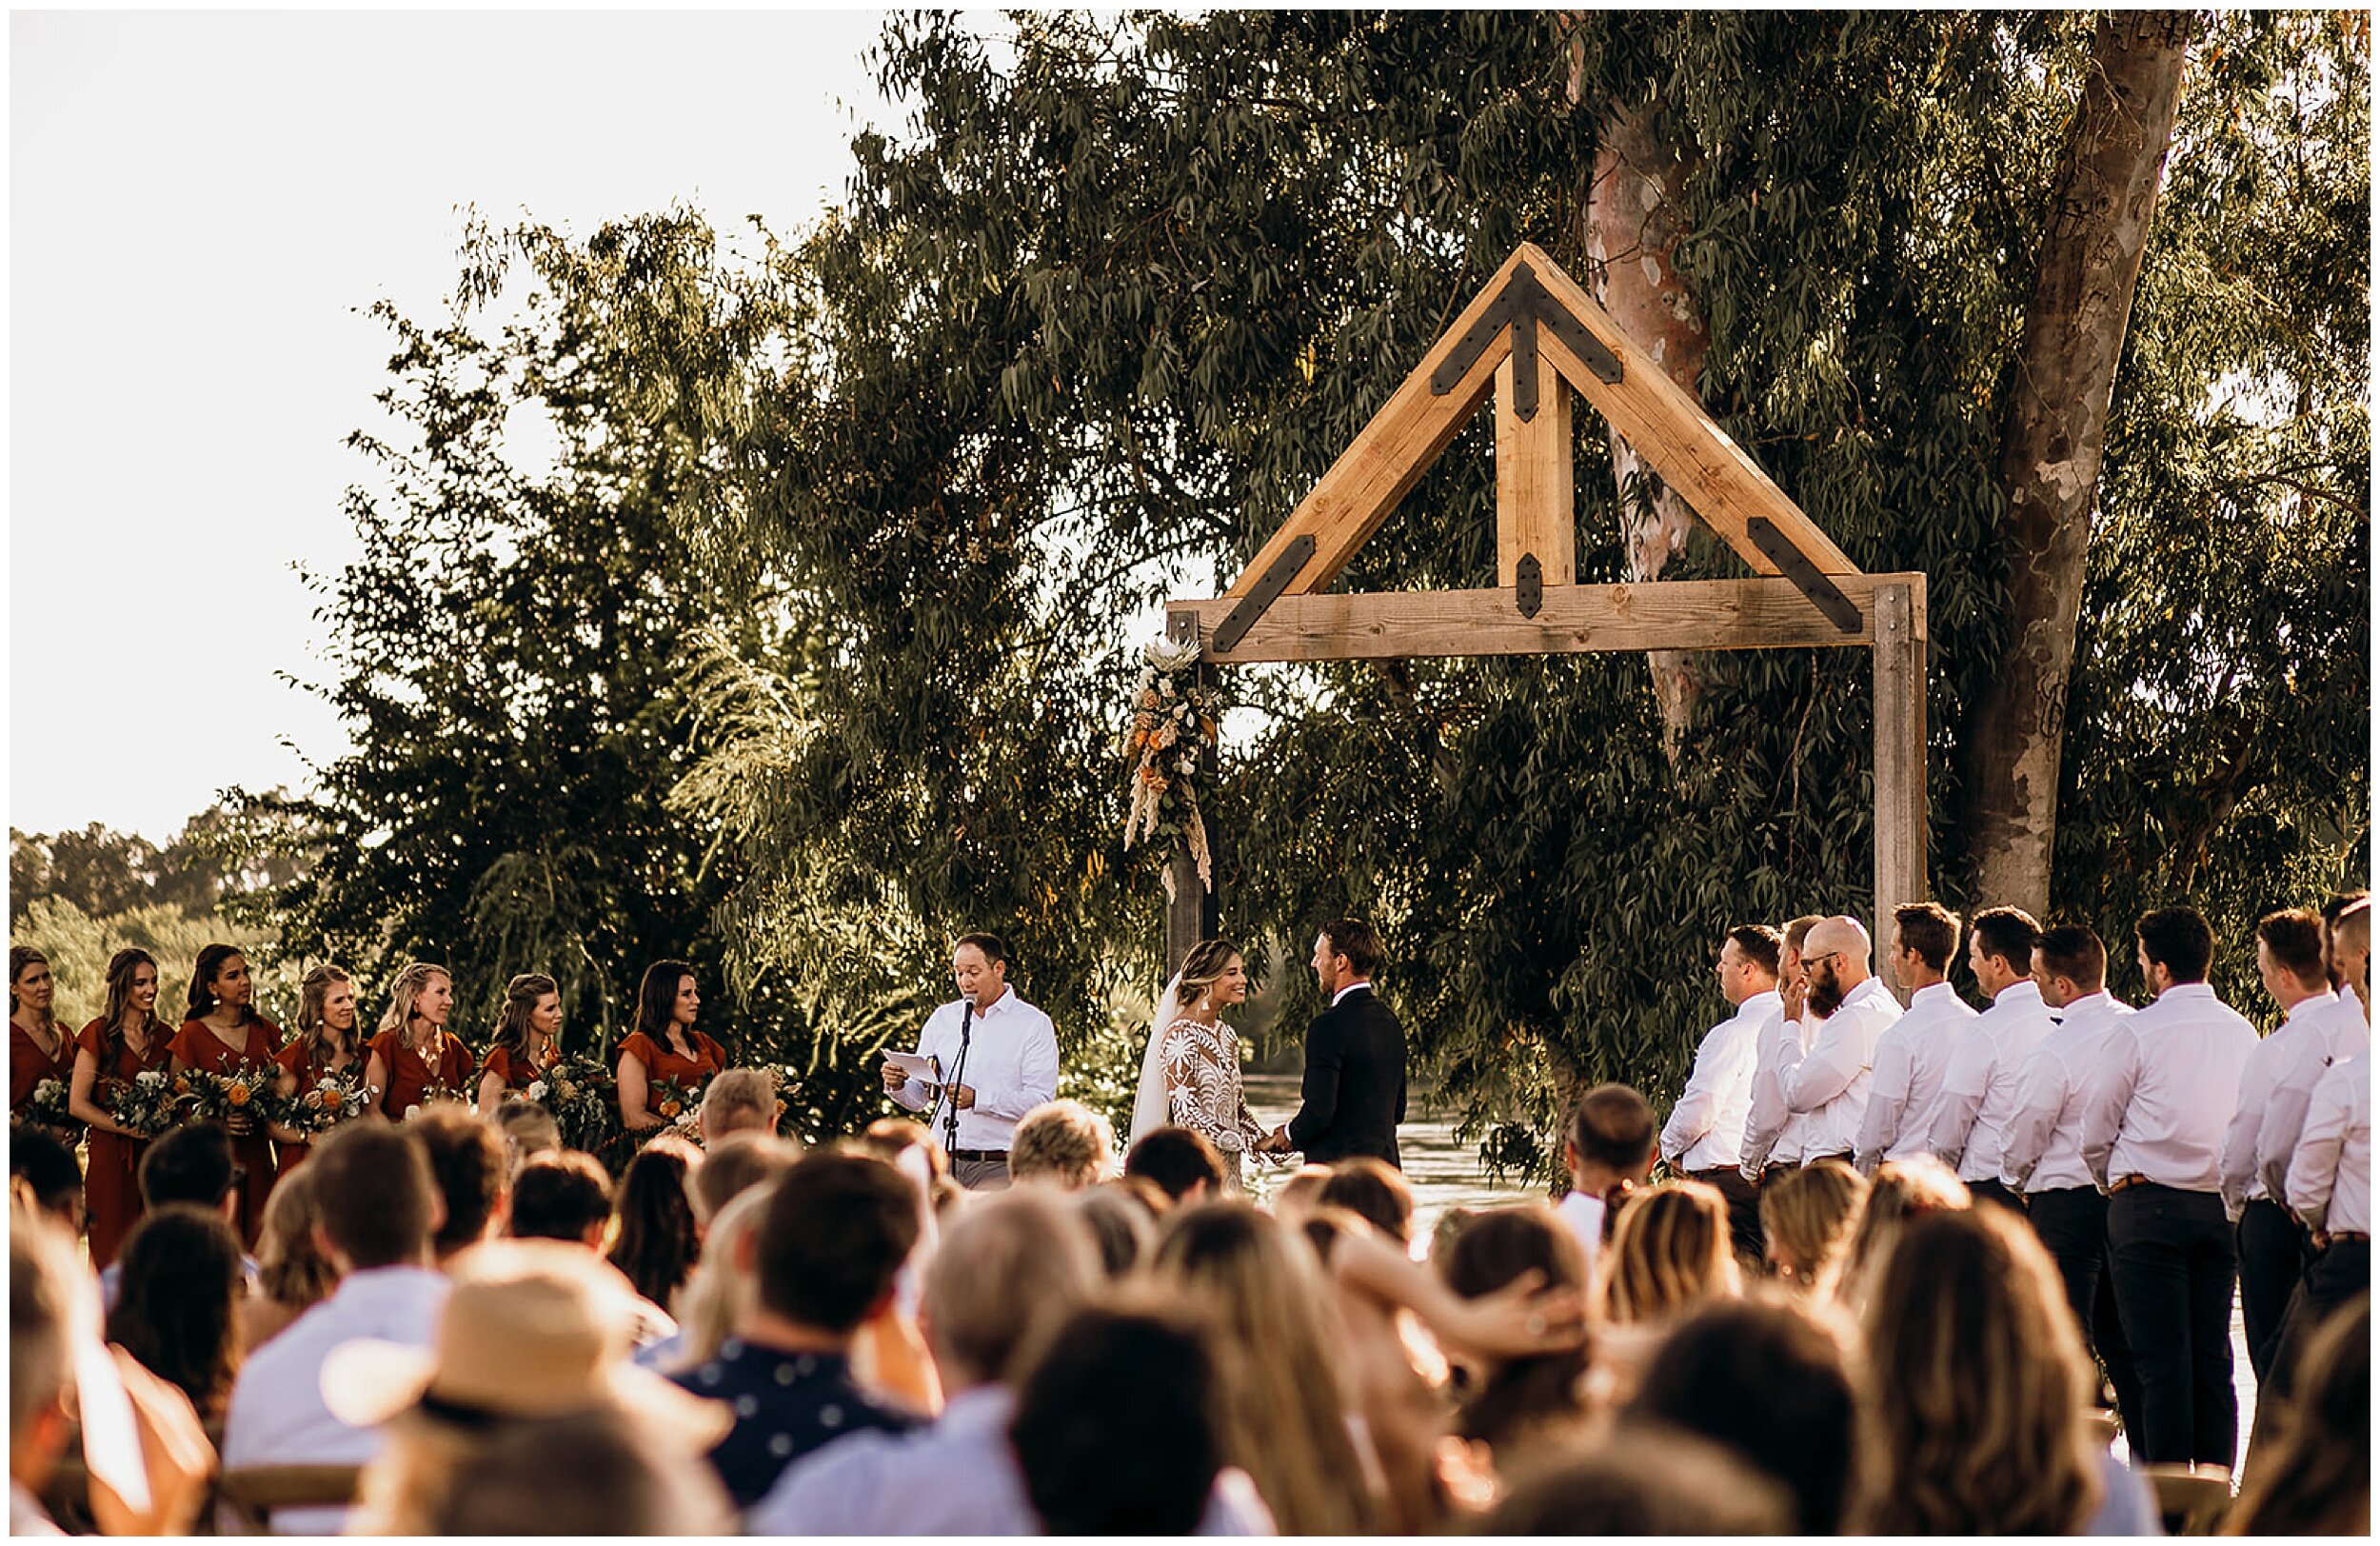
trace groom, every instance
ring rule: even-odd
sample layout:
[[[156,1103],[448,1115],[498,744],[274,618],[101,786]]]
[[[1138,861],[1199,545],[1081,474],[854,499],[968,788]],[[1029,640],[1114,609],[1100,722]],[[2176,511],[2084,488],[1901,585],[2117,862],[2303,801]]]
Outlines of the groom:
[[[1303,1152],[1310,1162],[1324,1162],[1368,1155],[1399,1166],[1397,1128],[1406,1111],[1404,1038],[1397,1016],[1374,994],[1371,980],[1379,963],[1379,944],[1373,928],[1359,920],[1338,920],[1324,925],[1317,940],[1311,966],[1330,1006],[1311,1022],[1306,1036],[1301,1107],[1295,1118],[1256,1145],[1258,1153]]]

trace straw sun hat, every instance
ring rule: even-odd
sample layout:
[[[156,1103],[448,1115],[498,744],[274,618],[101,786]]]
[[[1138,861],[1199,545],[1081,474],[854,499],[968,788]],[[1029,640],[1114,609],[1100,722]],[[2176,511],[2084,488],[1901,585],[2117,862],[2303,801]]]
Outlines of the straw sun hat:
[[[503,1240],[473,1247],[453,1264],[453,1280],[429,1348],[362,1338],[334,1349],[322,1369],[322,1394],[333,1417],[354,1427],[374,1426],[407,1414],[465,1427],[498,1419],[555,1417],[607,1408],[623,1411],[664,1439],[683,1441],[694,1454],[707,1451],[733,1427],[729,1411],[628,1361],[632,1307],[584,1247],[558,1241]]]

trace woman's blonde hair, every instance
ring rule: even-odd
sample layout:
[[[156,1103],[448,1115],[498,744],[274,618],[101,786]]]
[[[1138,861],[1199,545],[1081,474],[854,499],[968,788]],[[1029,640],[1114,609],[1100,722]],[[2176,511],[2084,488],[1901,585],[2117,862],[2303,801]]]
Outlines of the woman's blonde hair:
[[[432,977],[446,977],[451,981],[450,970],[443,965],[417,961],[407,965],[400,972],[391,986],[389,1003],[378,1026],[379,1033],[396,1031],[402,1040],[407,1036],[418,999]]]
[[[1907,1219],[1925,1213],[1969,1210],[1973,1195],[1950,1167],[1933,1156],[1925,1155],[1882,1163],[1870,1185],[1848,1249],[1840,1262],[1830,1294],[1855,1315],[1864,1304]]]
[[[1242,957],[1241,949],[1230,940],[1218,938],[1201,941],[1189,951],[1180,968],[1180,999],[1184,1007],[1194,1005],[1207,989],[1222,979],[1232,961]]]
[[[257,1253],[258,1281],[267,1298],[289,1309],[302,1311],[326,1298],[339,1280],[338,1269],[317,1245],[313,1227],[321,1217],[313,1169],[302,1165],[278,1179],[268,1199]]]
[[[1684,1179],[1636,1191],[1622,1207],[1609,1251],[1603,1300],[1609,1319],[1617,1324],[1665,1319],[1713,1298],[1733,1298],[1740,1294],[1740,1278],[1734,1259],[1725,1197],[1707,1183]]]
[[[774,1191],[772,1182],[747,1187],[714,1215],[705,1233],[702,1253],[677,1298],[676,1309],[684,1339],[669,1373],[689,1372],[712,1358],[745,1312],[757,1301],[757,1275],[737,1270],[736,1259],[743,1239],[755,1230]]]
[[[1218,1333],[1215,1342],[1224,1393],[1226,1459],[1248,1472],[1283,1535],[1346,1535],[1368,1530],[1374,1511],[1347,1424],[1348,1403],[1326,1310],[1328,1288],[1312,1249],[1298,1233],[1243,1203],[1212,1203],[1177,1211],[1167,1219],[1153,1262],[1154,1275],[1210,1318]]]
[[[1849,1248],[1870,1188],[1867,1179],[1839,1160],[1826,1159],[1788,1172],[1759,1190],[1759,1221],[1780,1281],[1801,1292],[1830,1286]]]
[[[2101,1502],[2103,1485],[2086,1416],[2092,1369],[2056,1270],[2031,1230],[2000,1209],[1941,1209],[1907,1219],[1876,1276],[1866,1317],[1857,1421],[1860,1500],[1848,1523],[1852,1533],[1886,1535],[2071,1534],[2079,1530]]]

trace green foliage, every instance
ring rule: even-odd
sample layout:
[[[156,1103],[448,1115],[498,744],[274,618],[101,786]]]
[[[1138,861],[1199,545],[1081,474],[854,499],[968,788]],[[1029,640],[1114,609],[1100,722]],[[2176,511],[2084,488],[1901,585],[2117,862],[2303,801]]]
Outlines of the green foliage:
[[[95,823],[79,831],[33,835],[10,828],[10,917],[13,927],[37,898],[69,901],[87,915],[107,915],[152,905],[204,913],[227,897],[289,882],[303,865],[294,854],[271,851],[264,843],[230,839],[239,819],[221,804],[191,818],[163,850],[136,834],[119,833]],[[248,861],[228,855],[227,848],[239,850]]]

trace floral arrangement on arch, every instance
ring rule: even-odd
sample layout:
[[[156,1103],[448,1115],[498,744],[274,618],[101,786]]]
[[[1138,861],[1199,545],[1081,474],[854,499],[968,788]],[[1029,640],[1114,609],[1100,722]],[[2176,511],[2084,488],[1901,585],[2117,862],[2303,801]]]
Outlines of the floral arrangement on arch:
[[[1140,841],[1181,833],[1204,889],[1213,890],[1211,855],[1200,806],[1200,781],[1219,742],[1216,697],[1211,688],[1200,683],[1194,668],[1201,651],[1197,642],[1160,637],[1143,647],[1145,662],[1134,694],[1132,722],[1123,749],[1133,768],[1129,806],[1122,838],[1127,850]],[[1169,897],[1174,886],[1170,866],[1164,876]],[[1199,756],[1202,747],[1211,755],[1205,762]]]

